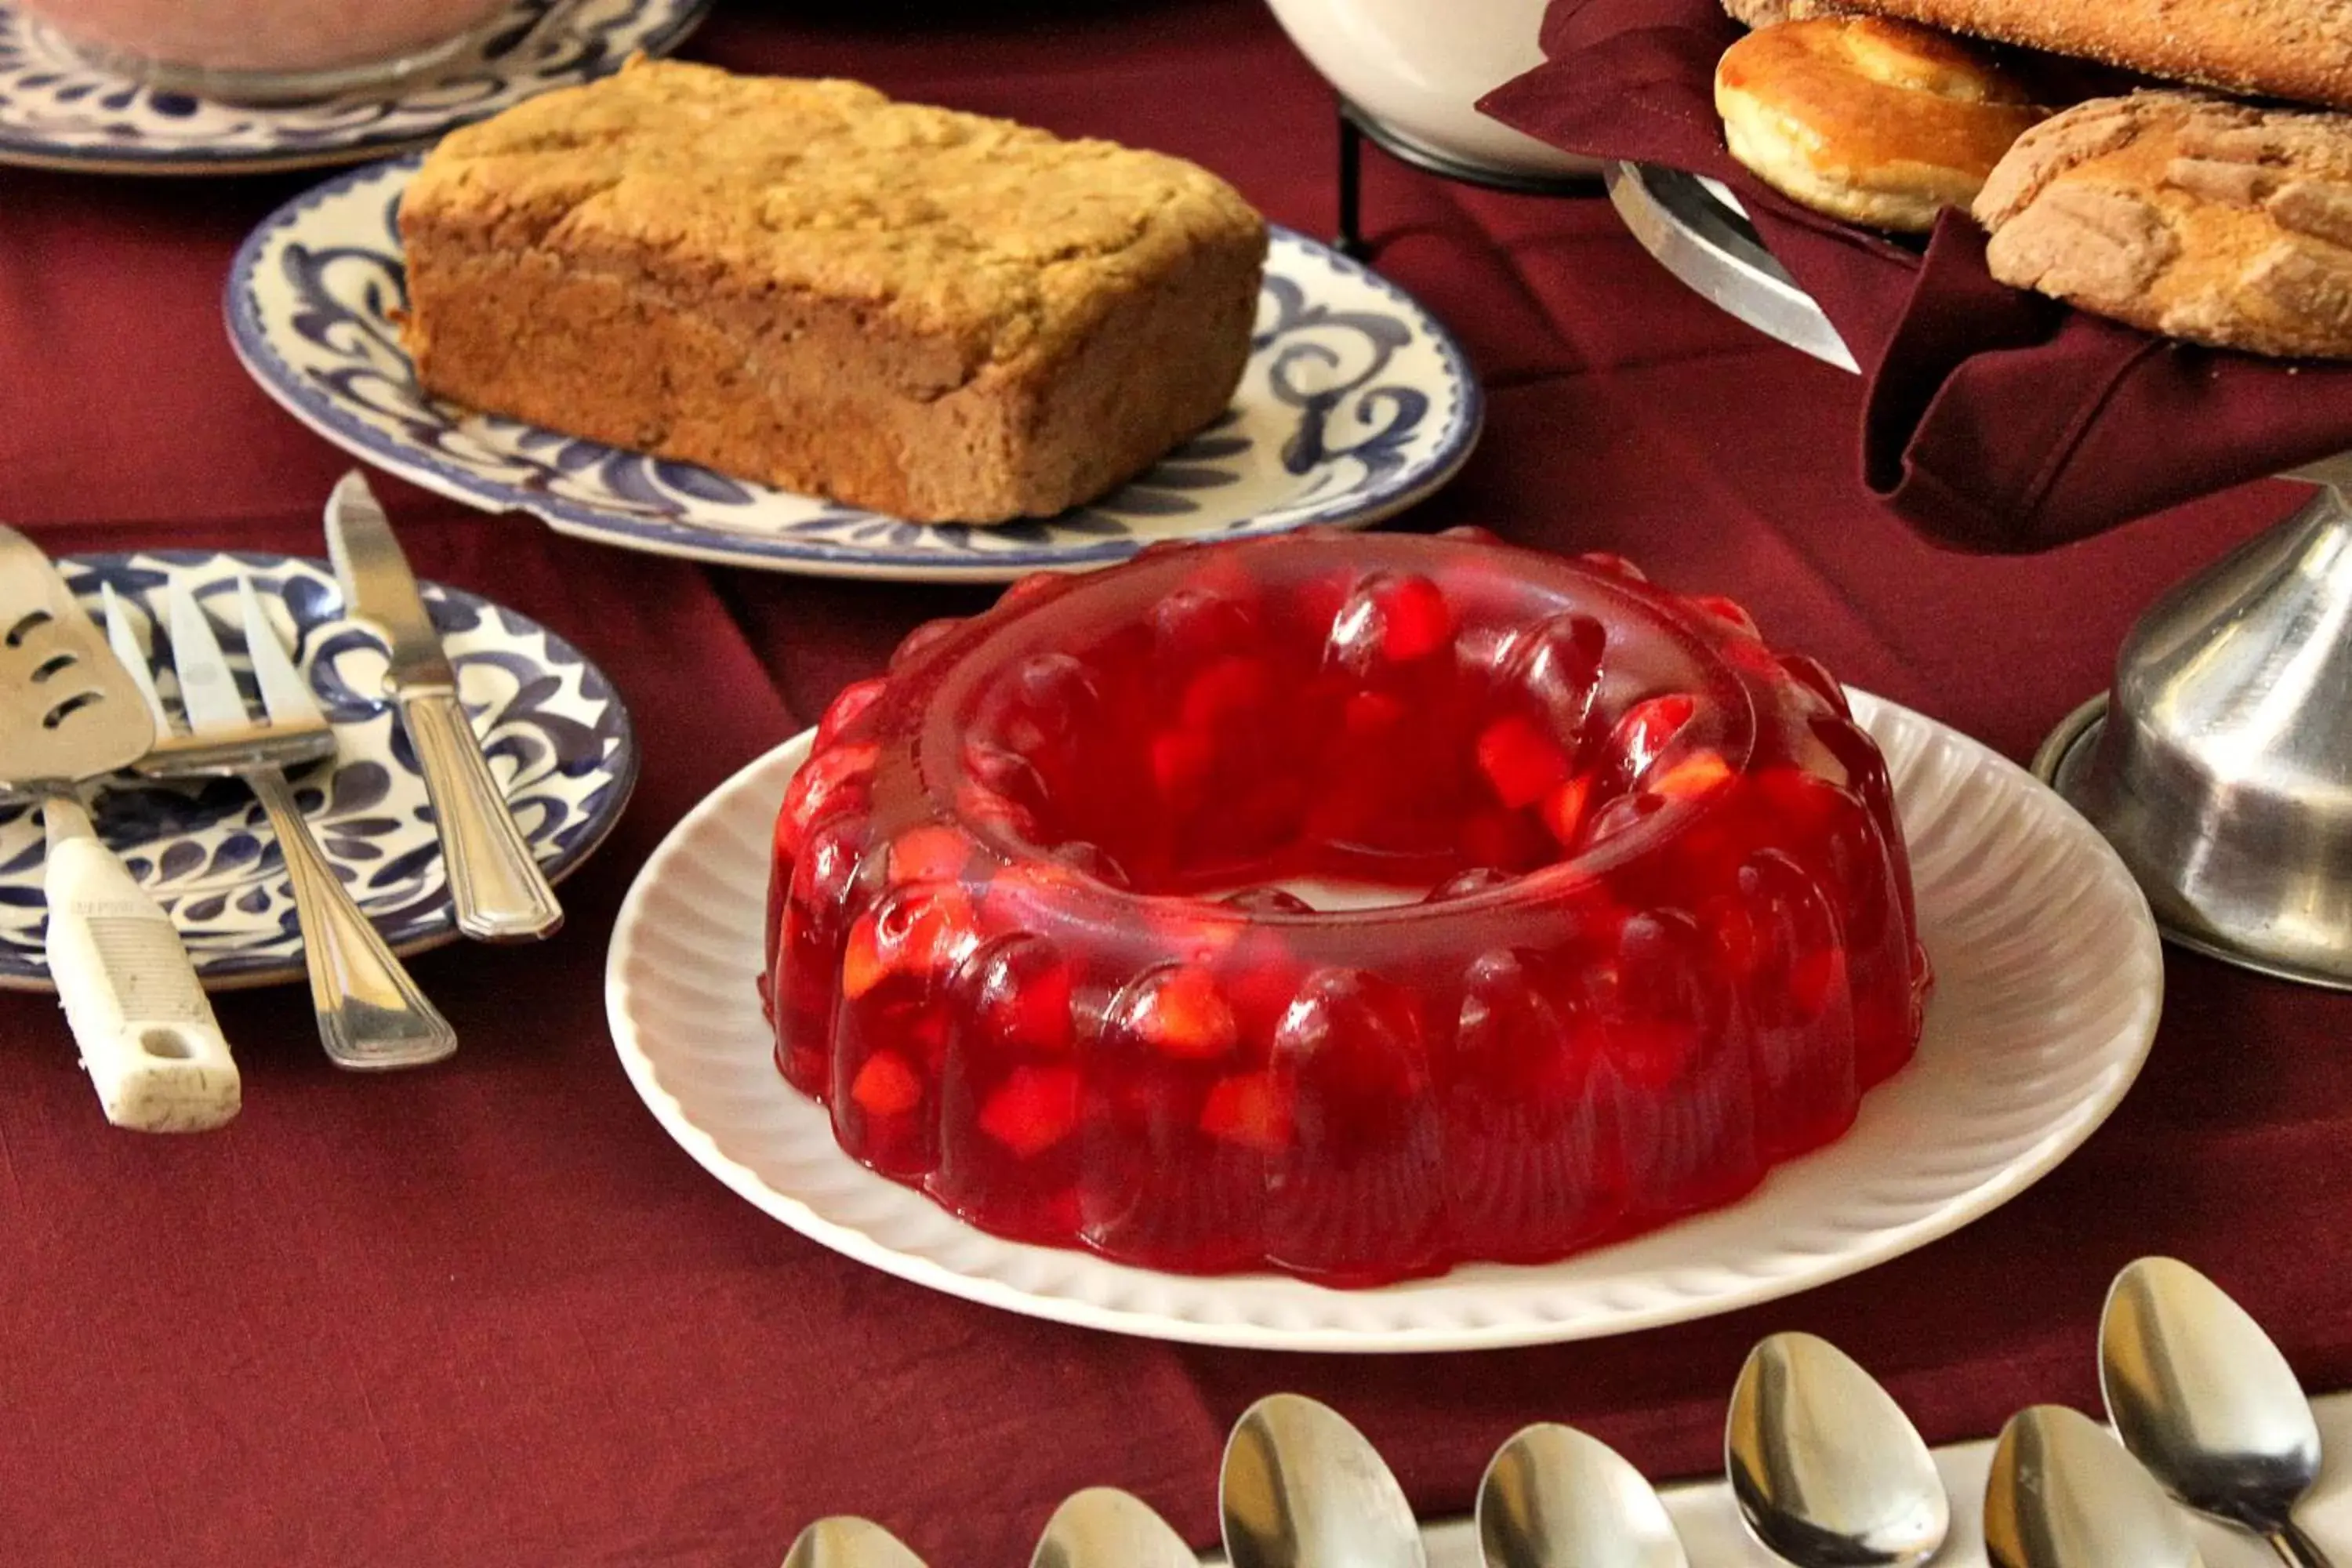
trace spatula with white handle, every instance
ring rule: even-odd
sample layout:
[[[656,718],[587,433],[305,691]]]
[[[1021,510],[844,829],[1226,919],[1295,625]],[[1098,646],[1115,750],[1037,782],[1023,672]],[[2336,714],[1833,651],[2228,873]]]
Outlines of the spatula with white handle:
[[[0,787],[42,800],[46,832],[47,960],[77,1044],[110,1122],[149,1132],[204,1131],[232,1120],[241,1105],[240,1077],[173,925],[95,834],[77,792],[79,784],[139,761],[154,741],[153,721],[142,696],[43,552],[16,531],[0,525]]]

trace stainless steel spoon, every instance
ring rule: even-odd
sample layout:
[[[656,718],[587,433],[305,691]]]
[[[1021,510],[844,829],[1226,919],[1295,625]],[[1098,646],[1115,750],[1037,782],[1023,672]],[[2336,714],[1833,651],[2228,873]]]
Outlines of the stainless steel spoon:
[[[884,1528],[860,1517],[832,1515],[811,1523],[796,1538],[783,1561],[782,1568],[927,1568],[922,1560]]]
[[[1411,1506],[1384,1461],[1360,1432],[1328,1407],[1300,1395],[1281,1394],[1261,1400],[1240,1416],[1227,1442],[1219,1482],[1223,1542],[1231,1568],[1426,1568],[1423,1539]]]
[[[1745,1364],[1733,1392],[1726,1434],[1726,1468],[1743,1521],[1764,1547],[1801,1568],[1909,1568],[1932,1557],[1949,1531],[1949,1502],[1928,1447],[1897,1404],[1862,1367],[1827,1342],[1806,1333],[1781,1333],[1758,1343]]]
[[[1987,1549],[1993,1568],[2204,1568],[2185,1519],[2139,1463],[2097,1424],[2068,1407],[2042,1405],[2023,1410],[2003,1427],[1992,1460],[1982,1519]]]
[[[1657,1494],[1641,1473],[1607,1445],[1569,1426],[1547,1424],[1528,1426],[1506,1442],[1491,1459],[1476,1494],[1475,1525],[1486,1568],[1688,1568],[1685,1550]]]
[[[1118,1488],[1102,1487],[1085,1489],[1065,1500],[1050,1519],[1033,1554],[1031,1568],[1198,1568],[1198,1560],[1184,1540],[1144,1501]]]
[[[2184,1503],[2262,1535],[2291,1568],[2328,1568],[2328,1558],[2293,1521],[2292,1510],[2316,1481],[2322,1447],[2315,1419],[2295,1374],[2261,1326],[2220,1288],[2187,1264],[2165,1258],[2147,1258],[2127,1266],[2111,1287],[2101,1324],[2101,1381],[2106,1406],[2120,1439],[2163,1486]]]

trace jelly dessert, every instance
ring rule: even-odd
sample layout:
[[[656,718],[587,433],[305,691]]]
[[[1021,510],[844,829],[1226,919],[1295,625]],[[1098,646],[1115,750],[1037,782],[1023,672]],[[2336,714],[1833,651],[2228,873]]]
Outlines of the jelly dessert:
[[[1277,1269],[1339,1285],[1371,1285],[1474,1260],[1544,1261],[1740,1196],[1777,1161],[1835,1139],[1916,1045],[1928,981],[1885,764],[1819,664],[1768,647],[1738,605],[1663,593],[1615,560],[1564,561],[1470,537],[1308,534],[1158,551],[1097,575],[1028,578],[980,617],[919,627],[881,678],[847,688],[826,712],[777,819],[765,994],[784,1077],[827,1106],[842,1148],[985,1230],[1172,1271]]]

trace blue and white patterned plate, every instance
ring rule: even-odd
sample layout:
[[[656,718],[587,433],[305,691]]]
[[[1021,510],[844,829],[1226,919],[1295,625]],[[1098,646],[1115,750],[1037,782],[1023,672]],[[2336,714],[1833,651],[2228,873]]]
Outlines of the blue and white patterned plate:
[[[1214,425],[1135,480],[1099,501],[1055,517],[988,527],[918,524],[462,410],[423,391],[392,320],[405,300],[395,212],[415,161],[404,160],[343,174],[279,209],[249,237],[235,260],[225,306],[238,357],[269,394],[327,438],[428,489],[488,510],[526,510],[561,531],[633,549],[807,574],[908,580],[1007,581],[1032,571],[1108,564],[1160,538],[1246,537],[1318,523],[1359,528],[1387,517],[1442,487],[1467,457],[1480,430],[1484,399],[1457,343],[1396,286],[1325,247],[1282,229],[1273,237],[1250,362],[1233,405]]]
[[[661,56],[677,47],[701,20],[712,0],[518,0],[475,64],[443,77],[428,87],[391,98],[357,95],[320,102],[272,107],[239,106],[147,88],[86,64],[47,27],[0,0],[0,163],[115,174],[236,174],[352,163],[421,145],[456,126],[487,117],[547,89],[587,81],[614,70],[635,51]]]
[[[236,574],[245,572],[277,617],[337,735],[336,757],[294,775],[297,793],[325,853],[361,906],[398,952],[412,952],[456,939],[454,916],[421,773],[382,689],[385,646],[374,631],[342,618],[341,593],[326,563],[271,554],[156,551],[61,560],[67,582],[96,616],[103,583],[133,608],[168,705],[176,700],[167,639],[155,629],[167,582],[191,588],[207,607],[256,711],[235,598]],[[584,860],[616,823],[637,777],[638,750],[625,710],[604,674],[562,638],[510,610],[457,590],[425,584],[422,594],[458,674],[461,698],[478,724],[489,713],[485,749],[517,822],[551,879],[560,879]],[[280,850],[250,792],[236,780],[164,784],[123,778],[98,791],[92,810],[100,834],[173,917],[205,985],[220,990],[302,978],[301,940]],[[0,803],[0,989],[50,989],[44,954],[43,838],[34,806]]]

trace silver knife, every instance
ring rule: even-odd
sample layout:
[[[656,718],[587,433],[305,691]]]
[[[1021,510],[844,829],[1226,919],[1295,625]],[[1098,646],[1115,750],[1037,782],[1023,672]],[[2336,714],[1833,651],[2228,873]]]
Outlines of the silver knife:
[[[459,928],[469,938],[488,942],[524,942],[544,937],[561,926],[563,911],[509,812],[457,696],[457,679],[384,513],[362,474],[353,469],[339,481],[327,504],[325,521],[329,550],[351,616],[372,624],[384,635],[390,649],[385,682],[421,766],[435,815]]]

